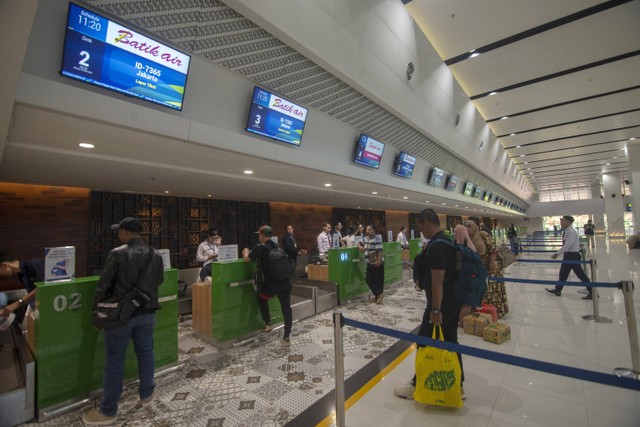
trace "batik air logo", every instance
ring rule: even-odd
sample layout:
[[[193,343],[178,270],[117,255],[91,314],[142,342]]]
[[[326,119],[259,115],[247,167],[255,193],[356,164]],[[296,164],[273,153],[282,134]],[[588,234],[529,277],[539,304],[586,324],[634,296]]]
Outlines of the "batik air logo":
[[[380,142],[370,138],[369,137],[366,143],[366,151],[377,156],[381,156],[384,148],[384,144]]]
[[[175,70],[183,74],[187,74],[190,57],[184,54],[124,27],[114,23],[110,22],[107,30],[106,41],[110,44],[134,54]]]
[[[306,119],[307,109],[301,107],[275,95],[270,96],[269,108],[295,118],[304,122]]]

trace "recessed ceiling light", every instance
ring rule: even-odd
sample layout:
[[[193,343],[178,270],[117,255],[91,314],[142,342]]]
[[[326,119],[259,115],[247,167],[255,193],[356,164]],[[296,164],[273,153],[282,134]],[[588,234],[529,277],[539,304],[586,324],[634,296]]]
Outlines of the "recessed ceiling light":
[[[210,194],[208,194],[208,197],[212,197],[212,195]]]
[[[529,162],[524,162],[524,164],[529,164]]]
[[[78,143],[79,147],[83,148],[87,148],[89,149],[94,148],[94,145],[90,143]]]
[[[469,58],[474,58],[480,55],[480,53],[472,53]]]
[[[428,200],[426,200],[425,203],[430,203],[430,201]]]
[[[245,169],[244,174],[253,174],[253,171],[251,170],[246,170]]]
[[[442,205],[446,205],[447,204],[443,202]]]
[[[606,166],[609,166],[610,164],[611,163],[606,163]]]
[[[521,145],[519,145],[514,148],[521,148]]]
[[[637,138],[633,137],[628,140],[632,141],[637,140],[635,139]]]
[[[333,185],[330,183],[325,183],[324,186],[326,187],[330,187]]]
[[[492,96],[497,94],[498,92],[496,91],[494,91],[488,94],[490,95],[487,96]]]
[[[619,157],[613,157],[612,160],[614,160],[618,158]]]
[[[459,207],[460,206],[456,204],[455,207]]]
[[[525,154],[523,154],[518,157],[525,157]]]
[[[503,116],[503,118],[502,116],[500,120],[504,120],[510,118],[507,116]]]
[[[163,191],[166,193],[164,194],[169,194],[169,191],[167,190]]]
[[[408,196],[403,196],[403,199],[406,200],[408,199]]]
[[[375,195],[379,194],[378,193],[377,191],[374,191],[370,194]]]
[[[514,136],[517,134],[515,133],[511,133],[510,136]],[[519,147],[521,146],[516,146]]]

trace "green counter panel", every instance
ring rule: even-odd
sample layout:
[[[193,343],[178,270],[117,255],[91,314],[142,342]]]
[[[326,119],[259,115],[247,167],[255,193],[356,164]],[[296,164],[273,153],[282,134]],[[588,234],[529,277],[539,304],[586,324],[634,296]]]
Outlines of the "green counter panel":
[[[213,263],[212,268],[212,337],[221,342],[239,338],[262,328],[263,324],[257,305],[257,294],[253,287],[253,282],[256,266],[254,262],[245,263],[243,260],[229,262]],[[283,322],[283,317],[278,298],[274,297],[269,301],[269,305],[272,325]]]
[[[62,283],[49,284],[37,283],[36,297],[38,314],[34,330],[34,340],[36,352],[36,402],[39,411],[52,407],[86,398],[90,393],[102,388],[102,380],[104,364],[104,353],[103,334],[98,332],[90,323],[92,307],[98,276],[93,276]],[[154,348],[157,368],[178,361],[177,324],[178,320],[177,305],[177,269],[165,270],[165,278],[159,290],[161,309],[157,311],[154,335]],[[132,344],[127,351],[125,367],[125,378],[132,379],[137,378],[137,364]]]
[[[411,260],[415,259],[415,258],[421,250],[421,244],[422,240],[418,238],[419,239],[413,239],[409,240],[409,256]]]
[[[396,242],[383,243],[384,265],[384,284],[387,285],[399,282],[403,280],[402,259],[402,249],[400,243]]]
[[[360,252],[356,246],[351,248],[330,249],[328,254],[329,276],[329,280],[338,283],[338,298],[339,304],[344,304],[348,300],[368,292],[370,292],[365,280],[366,270],[366,264],[363,253]]]

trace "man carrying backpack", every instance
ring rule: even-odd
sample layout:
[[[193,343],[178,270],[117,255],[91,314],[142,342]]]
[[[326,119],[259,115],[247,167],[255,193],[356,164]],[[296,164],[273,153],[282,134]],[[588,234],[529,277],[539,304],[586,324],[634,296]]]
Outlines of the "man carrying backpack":
[[[263,331],[268,332],[272,330],[268,302],[272,297],[277,296],[280,304],[284,319],[284,331],[282,343],[286,347],[290,346],[290,335],[292,327],[292,311],[290,305],[291,290],[290,269],[288,258],[286,254],[272,239],[272,230],[270,226],[262,225],[257,232],[260,243],[251,250],[244,248],[242,252],[244,262],[256,261],[257,267],[257,277],[258,305],[264,324]]]
[[[426,208],[418,214],[418,224],[422,233],[429,241],[424,257],[425,267],[425,276],[421,282],[426,294],[427,304],[418,334],[431,339],[434,325],[441,325],[444,340],[458,344],[458,317],[462,305],[456,298],[454,294],[454,286],[456,278],[456,249],[450,244],[443,241],[451,241],[440,227],[440,221],[434,209]],[[416,376],[410,383],[394,389],[394,394],[399,397],[412,400],[415,389]],[[464,381],[464,374],[461,355],[458,353],[462,375],[462,381]],[[464,400],[464,391],[461,392]]]

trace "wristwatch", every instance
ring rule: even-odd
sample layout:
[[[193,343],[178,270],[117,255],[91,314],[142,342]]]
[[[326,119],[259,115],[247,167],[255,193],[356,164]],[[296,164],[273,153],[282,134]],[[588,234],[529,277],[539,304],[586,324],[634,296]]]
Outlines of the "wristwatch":
[[[441,314],[441,310],[438,308],[432,308],[431,313],[436,314]]]

